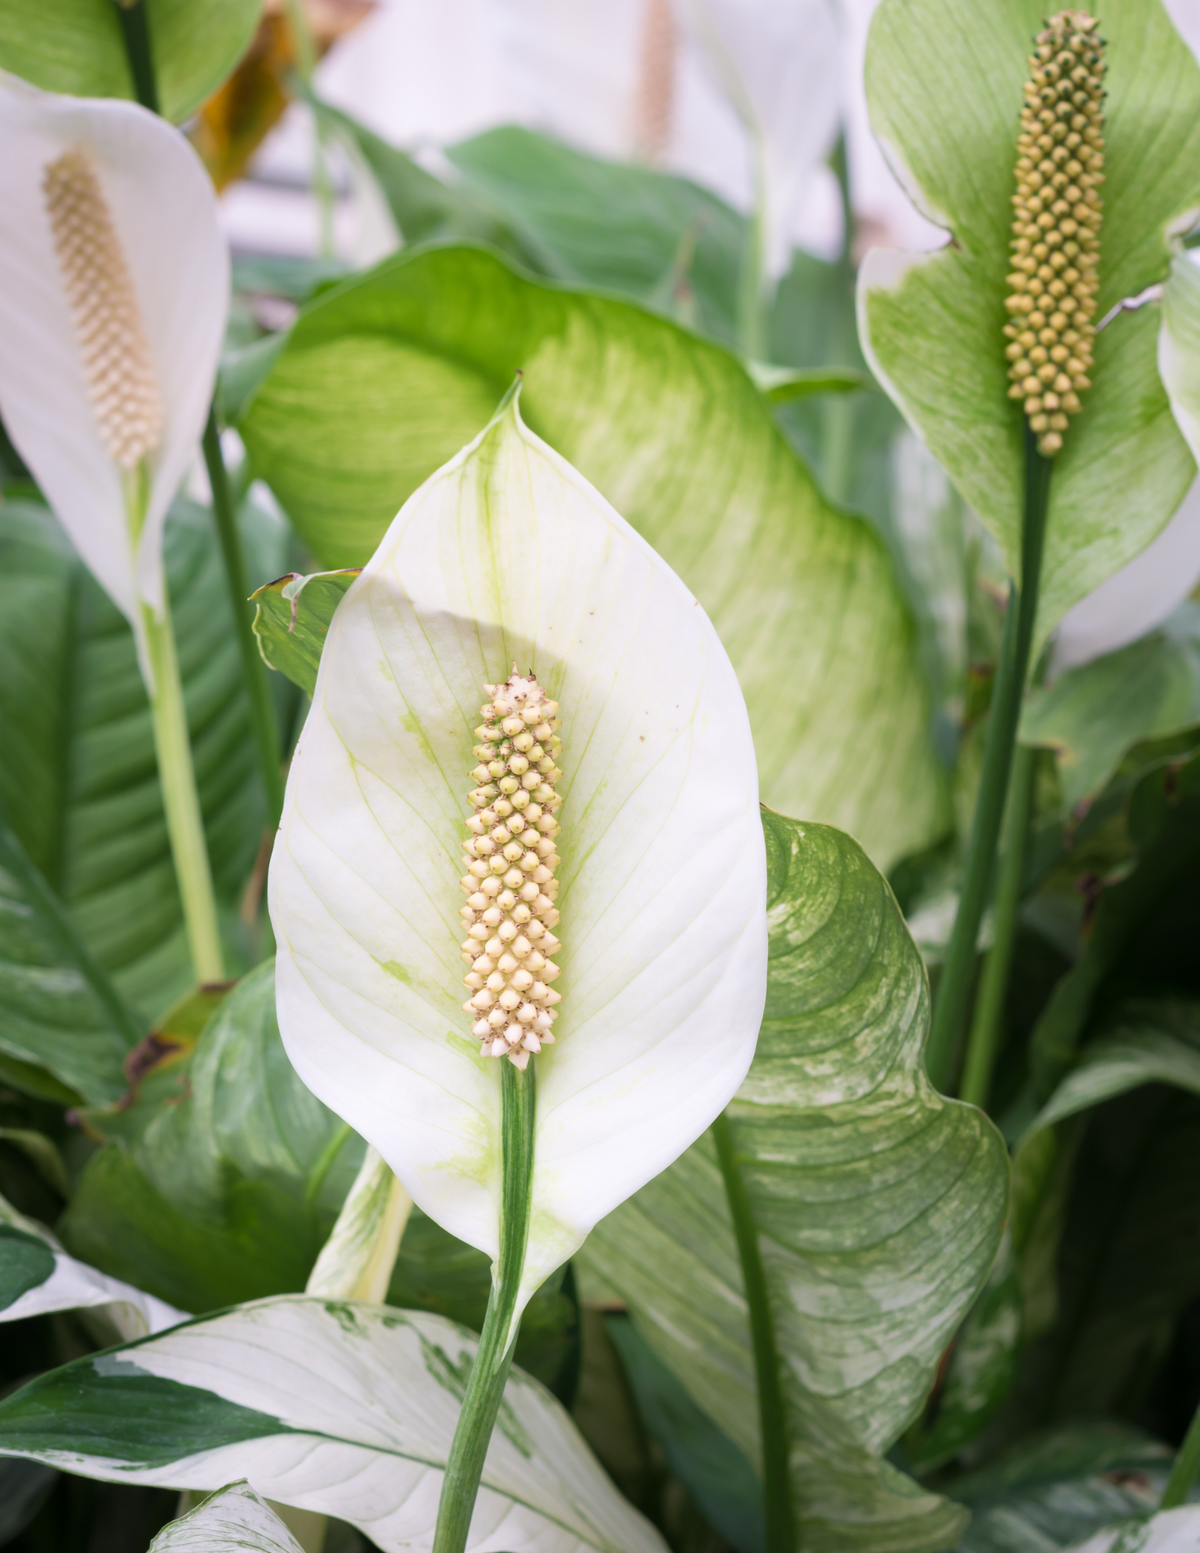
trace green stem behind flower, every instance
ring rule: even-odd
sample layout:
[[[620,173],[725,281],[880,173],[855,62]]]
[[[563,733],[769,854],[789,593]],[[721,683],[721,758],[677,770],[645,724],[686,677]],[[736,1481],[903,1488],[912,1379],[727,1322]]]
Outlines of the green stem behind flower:
[[[713,1122],[711,1130],[724,1183],[742,1270],[755,1364],[762,1446],[763,1498],[767,1553],[794,1553],[796,1543],[790,1479],[787,1421],[773,1321],[758,1236],[734,1147],[728,1116],[724,1112]]]
[[[938,988],[926,1059],[928,1072],[935,1086],[944,1089],[950,1078],[955,1045],[969,999],[978,933],[993,875],[1035,625],[1052,463],[1037,452],[1035,435],[1025,427],[1025,487],[1022,535],[1022,584],[1011,583],[1004,633],[994,682],[983,756],[983,767],[970,836],[958,909]]]
[[[523,1072],[502,1059],[502,1204],[499,1252],[493,1272],[493,1284],[477,1354],[471,1370],[445,1472],[432,1553],[463,1553],[493,1426],[499,1410],[515,1346],[518,1323],[514,1318],[523,1274],[529,1227],[534,1144],[535,1094],[535,1063],[531,1061]]]
[[[746,223],[742,253],[737,302],[738,344],[743,358],[755,361],[767,361],[769,353],[767,338],[767,282],[765,272],[767,233],[767,210],[768,184],[765,169],[765,153],[758,137],[752,136],[752,154],[754,161],[754,207]]]
[[[156,114],[160,112],[148,24],[144,0],[115,0],[116,7],[136,99],[140,104]]]
[[[986,1109],[997,1051],[1014,944],[1036,770],[1036,752],[1028,746],[1018,744],[1013,760],[1009,793],[1004,852],[1001,859],[995,905],[995,935],[983,968],[971,1025],[959,1098]]]
[[[161,618],[145,601],[140,604],[142,646],[164,809],[195,979],[202,983],[223,981],[224,971],[216,908],[201,808],[196,787],[186,709],[171,620],[169,594],[164,580]],[[125,496],[131,551],[136,554],[146,512],[149,478],[144,462],[124,477]]]
[[[212,503],[223,555],[225,572],[236,625],[255,743],[267,804],[269,826],[272,831],[278,826],[284,795],[279,742],[265,666],[254,635],[245,564],[234,503],[223,457],[215,412],[211,410],[203,439],[203,450],[212,493]]]

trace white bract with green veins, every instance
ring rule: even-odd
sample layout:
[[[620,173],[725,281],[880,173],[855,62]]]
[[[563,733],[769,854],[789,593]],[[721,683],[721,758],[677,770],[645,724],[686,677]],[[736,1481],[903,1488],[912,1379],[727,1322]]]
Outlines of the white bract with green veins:
[[[420,1208],[460,1238],[496,1257],[501,1205],[501,1071],[506,1055],[533,1062],[537,1085],[532,1207],[522,1299],[578,1247],[594,1223],[675,1159],[712,1121],[738,1088],[752,1057],[766,992],[765,860],[748,715],[729,660],[701,608],[666,565],[578,473],[522,425],[514,397],[476,440],[410,498],[332,620],[308,719],[294,760],[270,878],[280,1029],[303,1081],[379,1149]],[[479,974],[487,993],[464,1011],[464,962],[479,965],[478,942],[495,967]],[[502,775],[480,784],[475,749],[507,743]],[[463,876],[464,841],[503,829],[510,838],[467,854],[481,866]],[[548,937],[557,946],[527,978],[519,969]],[[499,1008],[499,1039],[478,1028]],[[539,710],[528,725],[515,702]]]
[[[163,604],[162,533],[166,510],[190,466],[207,416],[227,312],[230,269],[210,180],[183,135],[158,117],[127,101],[78,99],[43,92],[0,72],[0,131],[6,148],[0,180],[0,412],[14,443],[89,567],[141,636],[141,603],[161,614]]]

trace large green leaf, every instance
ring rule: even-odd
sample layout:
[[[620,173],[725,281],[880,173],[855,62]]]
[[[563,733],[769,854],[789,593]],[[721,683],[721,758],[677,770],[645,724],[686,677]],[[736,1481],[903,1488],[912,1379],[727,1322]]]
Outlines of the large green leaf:
[[[525,369],[522,410],[529,424],[603,492],[678,573],[707,610],[733,660],[749,704],[765,800],[847,827],[884,864],[934,838],[944,822],[942,780],[928,742],[926,693],[915,663],[913,633],[883,547],[864,522],[828,508],[772,423],[770,410],[739,364],[727,353],[631,305],[523,280],[493,255],[466,248],[399,257],[307,307],[240,424],[252,457],[319,558],[331,567],[364,563],[404,498],[484,426],[517,368]]]
[[[727,1117],[764,1264],[783,1383],[796,1518],[801,1542],[812,1553],[934,1549],[952,1546],[965,1518],[881,1459],[930,1390],[939,1356],[982,1284],[995,1256],[1006,1199],[1007,1163],[1001,1138],[980,1112],[935,1094],[920,1060],[930,1006],[924,968],[886,884],[852,840],[830,829],[768,814],[770,969],[766,1012],[755,1062]],[[754,1462],[761,1459],[755,1379],[743,1278],[716,1150],[707,1137],[595,1229],[581,1256],[595,1287],[625,1299],[642,1334],[702,1407]]]
[[[1163,626],[1127,646],[1064,673],[1052,686],[1033,690],[1022,714],[1020,736],[1023,743],[1050,746],[1056,753],[1064,800],[1069,809],[1096,796],[1109,780],[1127,750],[1137,742],[1177,733],[1200,723],[1200,606],[1189,601],[1176,610]]]
[[[0,0],[0,66],[47,90],[81,96],[130,98],[135,95],[116,8],[111,0]],[[188,0],[144,0],[161,109],[165,116],[177,122],[187,118],[232,70],[254,35],[263,0],[209,0],[201,7]]]
[[[0,513],[0,710],[0,799],[30,860],[65,906],[91,957],[146,1020],[154,1018],[189,986],[191,978],[156,768],[151,720],[131,632],[119,612],[78,561],[49,512],[28,502],[9,501]],[[181,500],[167,529],[166,560],[197,776],[218,897],[234,909],[258,847],[265,818],[226,586],[209,512]],[[247,509],[249,570],[255,581],[283,570],[283,534],[277,523]],[[111,1084],[93,1098],[112,1099]]]
[[[82,1113],[89,1132],[108,1143],[91,1158],[59,1228],[66,1243],[76,1255],[187,1310],[206,1310],[260,1295],[301,1290],[361,1160],[362,1146],[299,1081],[283,1050],[275,1020],[273,964],[264,965],[243,980],[221,1007],[189,1058],[168,1063],[142,1081],[138,1102],[132,1108]]]
[[[0,1404],[0,1451],[68,1465],[76,1473],[111,1480],[210,1490],[244,1475],[272,1500],[350,1520],[386,1553],[427,1547],[444,1469],[477,1339],[444,1318],[346,1302],[287,1296],[224,1312],[133,1345],[77,1361],[38,1379]],[[472,1524],[473,1546],[535,1553],[666,1553],[660,1536],[620,1495],[588,1451],[566,1412],[536,1381],[513,1369],[487,1455]]]
[[[252,596],[256,604],[254,628],[264,660],[272,667],[285,674],[311,697],[329,623],[338,604],[358,574],[357,569],[309,575],[289,574],[259,588]]]
[[[1028,56],[1045,12],[1040,0],[884,0],[873,21],[865,73],[873,127],[926,213],[953,232],[954,244],[929,257],[875,251],[864,264],[860,282],[860,321],[870,357],[900,407],[1001,542],[1013,573],[1019,572],[1023,455],[1022,406],[1008,398],[1004,305],[1016,144]],[[1098,337],[1093,384],[1054,464],[1038,631],[1043,639],[1071,606],[1143,549],[1167,522],[1190,484],[1196,466],[1172,417],[1156,364],[1156,318],[1147,309],[1121,316]],[[1200,202],[1200,70],[1157,0],[1108,0],[1101,13],[1108,50],[1105,177],[1098,314],[1167,276],[1170,227]]]
[[[116,1101],[125,1089],[124,1056],[140,1037],[139,1027],[108,979],[92,959],[62,905],[49,889],[0,809],[0,1055],[6,1060],[0,1071],[12,1086],[43,1098],[65,1100]]]

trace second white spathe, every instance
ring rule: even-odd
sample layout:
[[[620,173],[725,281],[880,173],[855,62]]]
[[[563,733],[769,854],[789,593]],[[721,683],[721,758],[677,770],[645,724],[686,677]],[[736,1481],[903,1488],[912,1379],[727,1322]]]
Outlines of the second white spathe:
[[[576,1249],[595,1222],[673,1161],[711,1122],[737,1090],[752,1057],[766,992],[765,862],[754,756],[745,704],[728,658],[700,606],[665,564],[584,479],[522,424],[512,401],[479,437],[407,501],[331,624],[309,717],[294,760],[270,877],[270,908],[278,942],[278,1012],[284,1043],[304,1082],[380,1151],[418,1205],[452,1233],[494,1257],[498,1245],[501,1150],[500,1061],[481,1056],[462,1002],[460,857],[484,683],[533,669],[562,710],[561,977],[556,1043],[538,1055],[535,1166],[525,1296]]]
[[[160,613],[163,599],[162,536],[166,512],[194,457],[207,416],[228,309],[230,259],[217,222],[216,197],[204,167],[181,132],[135,103],[56,96],[0,71],[0,133],[6,150],[0,168],[0,414],[19,452],[88,566],[140,635],[139,600]],[[89,394],[41,185],[47,165],[76,147],[88,152],[119,237],[148,341],[163,412],[163,439],[149,458],[149,501],[136,555],[131,547],[121,473],[105,448]]]

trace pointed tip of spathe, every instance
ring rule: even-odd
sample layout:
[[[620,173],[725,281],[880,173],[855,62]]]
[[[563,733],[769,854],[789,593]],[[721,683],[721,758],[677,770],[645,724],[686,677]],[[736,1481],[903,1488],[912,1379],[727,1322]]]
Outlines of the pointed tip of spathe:
[[[486,429],[490,430],[504,419],[510,416],[520,421],[518,402],[523,384],[524,370],[518,368],[512,382],[501,399]]]

